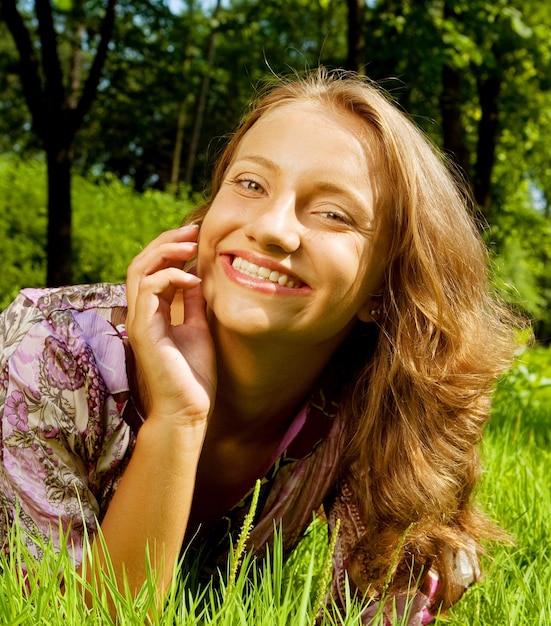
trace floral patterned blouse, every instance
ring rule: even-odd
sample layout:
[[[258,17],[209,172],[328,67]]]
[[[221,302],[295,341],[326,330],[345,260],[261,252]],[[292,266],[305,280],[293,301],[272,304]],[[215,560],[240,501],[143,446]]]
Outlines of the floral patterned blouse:
[[[14,520],[32,536],[52,537],[59,547],[59,523],[73,545],[76,564],[82,559],[84,530],[94,533],[100,523],[133,450],[141,421],[132,399],[137,397],[133,369],[133,356],[125,333],[126,299],[123,285],[102,284],[52,289],[26,289],[0,316],[0,545],[7,549],[6,532]],[[337,460],[344,432],[333,405],[320,386],[296,417],[262,480],[260,500],[250,542],[258,553],[273,537],[274,522],[282,524],[284,551],[292,550],[312,520],[312,514],[324,504],[330,528],[340,519],[340,530],[334,554],[332,596],[344,606],[346,569],[349,556],[364,528],[349,485],[336,477]],[[252,495],[248,494],[202,541],[206,572],[225,562],[229,549],[228,534],[239,532]],[[418,591],[409,618],[410,625],[432,622],[428,609],[429,599]],[[458,577],[466,586],[473,578],[472,568],[459,562]],[[363,611],[366,624],[378,609],[372,603]],[[29,540],[29,549],[36,552],[35,544]]]

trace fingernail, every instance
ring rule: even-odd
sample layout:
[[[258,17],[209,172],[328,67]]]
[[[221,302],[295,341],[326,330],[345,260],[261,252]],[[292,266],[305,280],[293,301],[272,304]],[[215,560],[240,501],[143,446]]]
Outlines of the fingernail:
[[[188,281],[192,284],[197,285],[201,283],[202,281],[202,279],[196,275],[188,273]]]

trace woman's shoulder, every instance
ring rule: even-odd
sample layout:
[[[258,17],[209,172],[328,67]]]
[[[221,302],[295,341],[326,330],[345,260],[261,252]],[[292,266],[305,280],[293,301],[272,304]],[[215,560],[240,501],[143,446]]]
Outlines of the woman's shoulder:
[[[8,307],[0,313],[0,349],[5,349],[14,334],[19,335],[21,331],[30,327],[41,320],[52,318],[56,312],[65,311],[81,312],[95,309],[104,317],[109,317],[108,311],[120,309],[126,310],[126,293],[125,286],[121,284],[99,283],[94,284],[47,288],[27,288],[20,291],[18,295]]]
[[[20,302],[22,306],[34,306],[47,317],[53,310],[74,310],[81,311],[93,309],[103,309],[117,307],[126,307],[126,290],[124,284],[102,283],[97,284],[75,285],[51,288],[31,288],[23,289],[15,302]]]
[[[33,533],[47,537],[60,518],[64,528],[69,528],[71,544],[75,546],[76,559],[82,547],[83,521],[88,529],[94,529],[97,517],[104,511],[131,452],[135,440],[125,416],[130,403],[126,364],[124,321],[126,312],[124,286],[103,284],[47,289],[25,289],[0,316],[0,500],[9,519],[19,513]],[[0,544],[4,536],[0,527]]]
[[[60,358],[61,351],[66,355],[90,350],[94,356],[98,367],[112,391],[120,391],[119,387],[127,388],[127,383],[122,374],[114,378],[113,371],[123,371],[124,352],[121,340],[125,337],[124,324],[126,316],[126,297],[124,285],[101,283],[101,284],[39,289],[31,288],[22,290],[15,300],[0,314],[0,366],[5,364],[18,353],[24,361],[30,361],[32,355],[44,357],[46,347]]]

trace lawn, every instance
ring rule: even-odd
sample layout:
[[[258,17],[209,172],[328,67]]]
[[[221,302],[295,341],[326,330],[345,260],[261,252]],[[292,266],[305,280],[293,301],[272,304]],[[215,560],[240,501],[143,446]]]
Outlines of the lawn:
[[[514,538],[514,546],[500,547],[491,551],[492,558],[486,561],[484,581],[471,589],[443,623],[452,625],[551,625],[551,349],[538,348],[526,352],[511,373],[500,383],[495,397],[493,414],[484,444],[485,474],[479,497],[485,508]]]
[[[449,626],[489,626],[551,624],[551,363],[551,350],[536,347],[524,353],[508,376],[502,380],[495,394],[494,410],[483,447],[485,473],[478,497],[484,508],[515,539],[512,545],[490,546],[489,557],[484,561],[484,580],[468,590],[463,599],[445,616],[439,617],[438,624]],[[49,546],[43,546],[45,556],[40,562],[32,561],[16,531],[12,534],[12,558],[0,557],[0,622],[8,625],[67,624],[83,626],[113,623],[107,612],[105,599],[108,594],[114,595],[119,624],[193,625],[198,624],[232,625],[300,626],[312,624],[326,587],[330,551],[325,542],[326,533],[323,522],[317,520],[290,560],[285,565],[277,543],[267,562],[259,569],[253,565],[247,555],[231,561],[221,579],[230,581],[197,590],[175,579],[163,611],[155,611],[151,599],[152,579],[145,585],[140,596],[132,603],[116,593],[107,575],[101,587],[92,590],[93,606],[89,609],[82,599],[78,576],[72,568],[68,549],[56,555]],[[349,611],[339,620],[325,615],[322,624],[358,624],[358,607],[351,601]],[[25,561],[29,564],[27,576],[22,575],[19,564]],[[60,593],[59,572],[64,574],[65,594]]]

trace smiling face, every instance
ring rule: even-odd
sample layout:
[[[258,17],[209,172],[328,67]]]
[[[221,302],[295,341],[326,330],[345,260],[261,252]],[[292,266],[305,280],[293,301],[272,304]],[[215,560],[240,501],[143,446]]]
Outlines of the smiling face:
[[[377,305],[374,296],[380,288],[387,243],[381,232],[381,218],[374,214],[376,165],[365,149],[366,126],[351,113],[336,112],[311,103],[293,103],[276,109],[264,115],[246,134],[239,145],[218,192],[202,224],[198,252],[198,272],[203,280],[203,289],[213,322],[228,331],[248,336],[269,336],[280,341],[287,339],[298,343],[339,345],[358,319],[371,320],[369,310]]]

